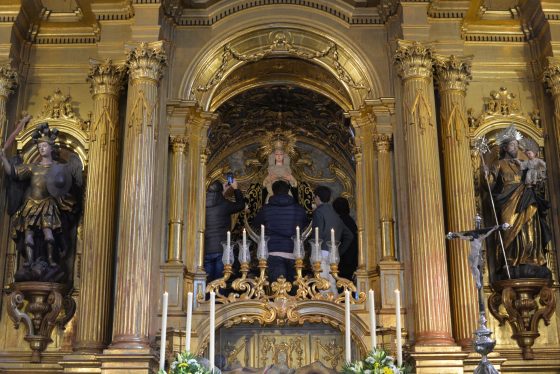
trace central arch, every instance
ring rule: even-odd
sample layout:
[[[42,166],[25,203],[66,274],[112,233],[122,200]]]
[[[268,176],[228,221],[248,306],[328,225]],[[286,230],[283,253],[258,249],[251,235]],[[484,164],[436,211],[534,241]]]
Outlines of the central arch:
[[[179,89],[178,97],[184,100],[195,100],[203,110],[212,112],[226,100],[246,89],[261,85],[275,84],[280,81],[312,89],[330,98],[337,103],[346,111],[355,110],[364,105],[364,99],[380,97],[381,85],[375,70],[364,63],[367,59],[359,57],[364,54],[349,43],[311,28],[292,25],[272,27],[264,25],[238,34],[216,43],[211,42],[196,56],[183,76]],[[305,75],[312,75],[302,79],[302,71],[306,71]],[[285,65],[279,68],[279,61],[284,61]]]

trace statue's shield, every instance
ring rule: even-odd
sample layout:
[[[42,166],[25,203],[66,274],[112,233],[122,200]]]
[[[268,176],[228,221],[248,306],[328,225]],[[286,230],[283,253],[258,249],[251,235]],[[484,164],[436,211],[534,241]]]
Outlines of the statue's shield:
[[[66,194],[70,191],[72,180],[71,174],[70,174],[66,165],[58,163],[53,163],[47,174],[47,189],[50,194],[54,197],[60,197]]]

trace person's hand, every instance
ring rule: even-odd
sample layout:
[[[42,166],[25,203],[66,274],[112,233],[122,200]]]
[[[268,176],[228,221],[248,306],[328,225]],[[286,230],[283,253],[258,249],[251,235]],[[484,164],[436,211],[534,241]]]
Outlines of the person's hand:
[[[28,114],[20,121],[25,124],[26,124],[32,119],[32,115]]]
[[[487,165],[483,165],[483,171],[486,178],[488,177],[489,173],[489,169]]]
[[[234,177],[233,180],[230,186],[234,189],[238,189],[238,184],[236,179]]]

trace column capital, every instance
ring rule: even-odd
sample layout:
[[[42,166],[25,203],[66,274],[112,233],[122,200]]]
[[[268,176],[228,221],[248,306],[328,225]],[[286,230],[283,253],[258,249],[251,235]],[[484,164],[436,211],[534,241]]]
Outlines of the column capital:
[[[108,59],[101,61],[90,59],[90,63],[91,67],[87,79],[90,84],[90,91],[93,96],[100,94],[109,94],[114,96],[118,96],[119,92],[123,88],[124,78],[126,72],[126,68],[125,64],[114,64],[111,59]]]
[[[390,151],[392,144],[393,138],[392,134],[389,134],[379,133],[374,135],[374,141],[377,149],[379,153],[387,153]]]
[[[433,55],[433,62],[435,67],[438,84],[441,91],[456,90],[466,93],[467,86],[472,77],[471,70],[472,56],[460,57],[453,55],[448,56],[438,55]]]
[[[394,63],[397,67],[399,76],[403,79],[414,78],[430,78],[432,75],[432,52],[430,48],[416,41],[398,40],[397,43],[397,49],[393,57]]]
[[[173,135],[175,136],[170,136],[170,143],[173,154],[184,154],[186,151],[188,144],[188,140],[186,136],[180,135]]]
[[[560,58],[556,57],[547,57],[548,65],[545,69],[543,73],[543,80],[546,85],[553,96],[560,95]]]
[[[164,45],[163,41],[157,41],[148,43],[144,41],[129,51],[127,57],[131,79],[146,79],[158,82],[163,75],[163,69],[167,63],[167,57],[164,49]]]
[[[18,83],[18,73],[11,67],[9,63],[0,64],[0,96],[7,98],[14,90]]]

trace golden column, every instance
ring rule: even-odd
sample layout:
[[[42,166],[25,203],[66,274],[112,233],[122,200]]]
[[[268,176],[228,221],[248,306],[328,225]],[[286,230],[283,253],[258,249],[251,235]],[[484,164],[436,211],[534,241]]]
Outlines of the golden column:
[[[465,98],[468,82],[471,78],[470,66],[471,58],[460,58],[453,56],[435,56],[434,60],[441,100],[440,109],[445,189],[447,230],[455,232],[473,229],[476,211],[474,187],[466,110]],[[468,255],[470,251],[470,244],[465,241],[456,240],[448,242],[449,250],[451,283],[452,313],[454,324],[454,336],[458,343],[465,349],[472,349],[473,332],[477,329],[478,313],[477,290],[468,262]]]
[[[554,116],[553,125],[548,127],[553,131],[549,132],[552,136],[557,155],[560,150],[560,58],[556,57],[548,57],[548,66],[544,71],[543,78],[554,100]]]
[[[88,183],[86,187],[86,195],[84,212],[83,235],[82,281],[78,313],[78,322],[75,350],[81,352],[101,352],[110,341],[110,312],[112,277],[112,271],[116,222],[115,215],[118,183],[119,123],[119,94],[123,86],[123,80],[126,69],[124,64],[116,65],[109,60],[104,62],[92,61],[92,67],[88,76],[93,100],[93,113],[90,137]]]
[[[356,272],[357,278],[357,286],[360,291],[365,291],[372,286],[368,282],[368,272],[376,271],[377,263],[377,248],[376,239],[377,235],[376,228],[377,228],[376,193],[373,176],[375,157],[373,145],[373,136],[375,129],[374,113],[366,109],[360,109],[362,110],[349,112],[352,124],[356,132],[355,141],[356,145],[354,151],[356,166],[356,202],[358,234],[358,268]],[[376,283],[376,276],[372,281]]]
[[[383,261],[395,261],[394,232],[393,207],[393,191],[391,159],[390,152],[392,141],[392,134],[381,134],[379,133],[374,135],[374,141],[377,149],[378,167],[379,206],[380,212],[382,258]]]
[[[412,270],[416,345],[454,345],[451,333],[451,325],[449,291],[443,215],[443,209],[438,151],[437,130],[433,113],[434,103],[432,81],[432,59],[430,50],[418,43],[399,40],[397,50],[394,57],[402,83],[402,110],[403,116],[401,125],[405,138],[407,164],[409,228],[410,232],[410,247]]]
[[[153,202],[156,149],[156,141],[158,130],[158,87],[166,61],[162,42],[142,43],[128,53],[129,71],[129,79],[123,163],[118,250],[113,340],[111,348],[140,349],[149,348],[150,292],[152,261],[153,243],[152,225],[153,215]]]
[[[17,85],[18,75],[16,71],[12,69],[8,62],[5,64],[0,66],[0,139],[3,141],[5,137],[5,134],[7,126],[7,118],[6,107],[9,96]]]
[[[207,142],[207,135],[208,129],[212,121],[216,118],[215,114],[209,112],[205,112],[193,107],[187,117],[188,161],[189,172],[188,177],[187,200],[186,204],[188,212],[194,212],[189,215],[187,226],[187,243],[186,247],[187,255],[187,269],[194,274],[194,284],[193,289],[195,293],[204,292],[206,276],[203,265],[204,255],[204,247],[205,211],[206,182]]]
[[[182,264],[182,232],[184,224],[183,218],[184,214],[185,178],[185,155],[187,147],[187,140],[185,136],[170,136],[171,151],[171,181],[170,185],[169,224],[169,231],[167,263]]]

